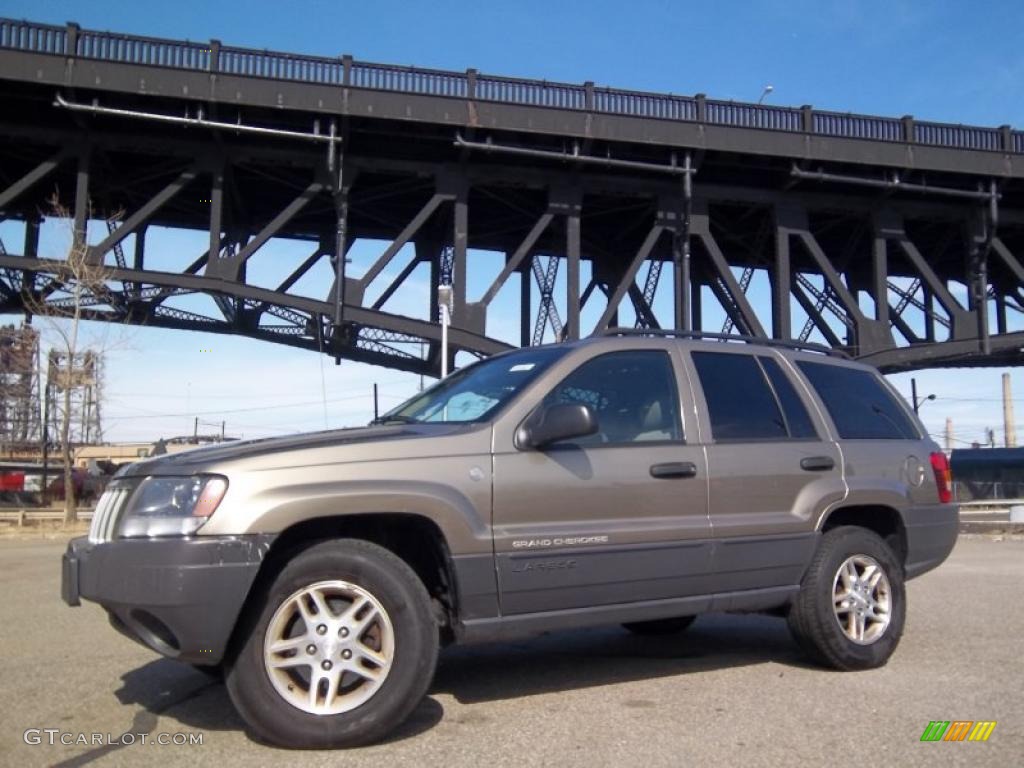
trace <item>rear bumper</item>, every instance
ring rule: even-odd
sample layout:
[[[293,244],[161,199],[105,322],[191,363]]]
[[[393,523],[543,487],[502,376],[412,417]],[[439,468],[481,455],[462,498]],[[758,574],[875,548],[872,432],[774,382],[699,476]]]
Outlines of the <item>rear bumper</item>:
[[[221,662],[234,625],[274,536],[210,537],[169,539],[129,539],[93,544],[85,537],[73,539],[63,555],[61,597],[69,605],[76,606],[84,599],[98,603],[108,611],[112,625],[124,634],[166,656],[191,663],[214,664]]]
[[[941,564],[950,554],[957,540],[959,524],[959,506],[955,504],[937,504],[907,508],[903,514],[907,541],[906,578],[916,577]]]

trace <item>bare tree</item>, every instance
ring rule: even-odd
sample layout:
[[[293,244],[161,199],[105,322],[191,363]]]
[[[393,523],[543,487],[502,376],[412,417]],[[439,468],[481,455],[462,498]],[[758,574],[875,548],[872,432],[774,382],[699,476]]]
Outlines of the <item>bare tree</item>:
[[[101,262],[93,258],[84,235],[71,224],[71,239],[66,257],[50,270],[44,285],[22,292],[26,313],[45,317],[51,333],[50,345],[61,364],[51,364],[48,369],[50,375],[56,375],[56,386],[61,395],[63,404],[59,427],[59,449],[64,469],[64,523],[69,524],[77,521],[76,496],[73,471],[72,416],[72,392],[81,385],[81,361],[86,358],[93,359],[93,355],[83,350],[82,321],[87,298],[93,305],[109,294],[107,282],[111,275]],[[73,222],[72,215],[55,194],[49,202],[50,215],[64,222]],[[60,302],[48,301],[49,297],[57,293],[62,294]]]

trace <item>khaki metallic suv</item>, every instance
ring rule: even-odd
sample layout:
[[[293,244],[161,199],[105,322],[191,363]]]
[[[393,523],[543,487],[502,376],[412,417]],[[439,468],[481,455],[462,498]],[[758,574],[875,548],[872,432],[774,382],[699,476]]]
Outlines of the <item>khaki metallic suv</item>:
[[[63,560],[62,597],[73,606],[83,598],[102,604],[116,629],[166,656],[223,671],[231,699],[256,736],[277,744],[304,747],[348,746],[379,740],[406,718],[429,688],[441,644],[488,641],[571,627],[618,624],[640,634],[682,632],[703,611],[768,611],[784,614],[800,646],[826,666],[853,671],[884,665],[899,642],[907,612],[905,581],[942,563],[954,546],[958,519],[946,458],[884,378],[869,367],[816,350],[739,338],[700,340],[693,334],[612,332],[604,337],[508,352],[463,368],[366,427],[216,446],[135,463],[120,472],[98,503],[90,535],[71,541]]]

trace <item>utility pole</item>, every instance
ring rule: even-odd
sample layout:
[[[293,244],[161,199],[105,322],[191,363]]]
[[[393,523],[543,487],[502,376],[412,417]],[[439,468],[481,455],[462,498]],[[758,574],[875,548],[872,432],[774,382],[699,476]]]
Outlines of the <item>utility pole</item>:
[[[1011,389],[1010,373],[1003,373],[1002,378],[1003,405],[1004,423],[1005,447],[1010,448],[1016,447],[1016,441],[1013,404]]]
[[[373,383],[373,396],[374,416],[374,420],[378,420],[379,416],[378,393],[378,387],[377,383]]]
[[[945,425],[945,449],[947,453],[951,453],[953,446],[953,422],[951,417],[947,417]]]
[[[193,443],[198,445],[198,424],[199,420],[198,417],[195,417],[194,424],[194,428]]]

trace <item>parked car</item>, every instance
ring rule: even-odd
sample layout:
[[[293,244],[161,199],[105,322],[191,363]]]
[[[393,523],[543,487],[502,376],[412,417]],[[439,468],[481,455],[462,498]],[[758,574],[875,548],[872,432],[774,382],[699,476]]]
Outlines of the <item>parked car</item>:
[[[85,505],[89,505],[96,501],[103,492],[107,478],[105,476],[91,475],[84,469],[76,467],[72,469],[72,479],[76,503]],[[59,468],[52,470],[56,477],[48,486],[47,495],[51,501],[63,501],[65,497],[65,479],[63,469]]]
[[[73,540],[64,555],[62,589],[65,601],[95,600],[107,609],[115,628],[167,657],[223,670],[231,699],[255,735],[278,744],[301,747],[349,746],[380,740],[405,719],[429,689],[440,645],[510,638],[572,627],[619,624],[640,635],[679,632],[706,611],[763,611],[784,614],[799,644],[821,664],[846,671],[884,666],[900,640],[908,607],[904,582],[942,563],[955,543],[958,518],[946,458],[893,389],[871,367],[795,345],[709,342],[663,335],[621,334],[504,353],[461,369],[366,427],[214,446],[134,463],[117,474],[99,502],[89,536]]]

